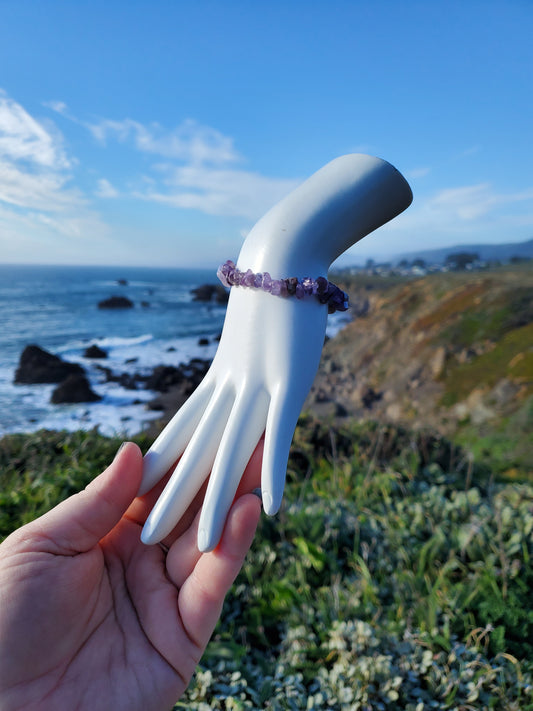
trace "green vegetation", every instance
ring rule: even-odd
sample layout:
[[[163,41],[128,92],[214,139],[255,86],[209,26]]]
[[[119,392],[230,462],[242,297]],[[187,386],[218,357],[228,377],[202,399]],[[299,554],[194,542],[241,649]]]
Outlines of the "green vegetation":
[[[296,709],[327,708],[345,710],[384,709],[492,709],[529,711],[533,709],[533,488],[528,482],[496,483],[487,463],[481,466],[444,438],[383,425],[351,423],[336,429],[305,416],[297,429],[290,459],[284,507],[276,519],[263,518],[250,555],[225,604],[223,615],[192,685],[176,709]],[[0,440],[0,535],[6,534],[86,484],[110,461],[119,443],[92,433],[43,433],[9,436]]]
[[[96,431],[71,433],[42,431],[34,435],[18,434],[5,436],[0,439],[0,541],[16,528],[41,515],[65,498],[82,489],[111,462],[122,440],[103,438]],[[146,443],[138,439],[140,446]]]

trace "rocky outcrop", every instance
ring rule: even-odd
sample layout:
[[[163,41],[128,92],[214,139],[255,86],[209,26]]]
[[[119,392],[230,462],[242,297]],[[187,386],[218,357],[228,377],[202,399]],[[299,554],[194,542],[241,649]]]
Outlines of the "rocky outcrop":
[[[171,387],[180,384],[183,379],[182,369],[174,366],[162,365],[154,368],[152,373],[145,382],[146,388],[150,390],[154,390],[160,392],[166,392]]]
[[[187,364],[174,368],[170,366],[160,366],[154,369],[152,376],[146,380],[146,387],[161,393],[146,405],[149,410],[161,412],[161,417],[157,422],[153,422],[148,431],[156,437],[161,429],[172,417],[186,401],[198,386],[205,376],[211,364],[211,360],[193,359]]]
[[[85,358],[98,359],[107,358],[107,352],[95,344],[94,344],[85,349],[84,354],[83,354]]]
[[[205,359],[194,358],[188,364],[179,366],[157,366],[149,377],[145,381],[145,387],[150,390],[165,393],[179,385],[186,393],[191,393],[199,384],[207,372],[212,361]]]
[[[108,368],[99,364],[95,367],[104,374],[106,382],[113,382],[118,384],[128,390],[136,390],[143,385],[146,380],[146,377],[140,374],[136,373],[133,374],[126,372],[116,374],[109,368]]]
[[[80,365],[64,361],[57,356],[43,349],[37,345],[32,344],[25,347],[20,357],[19,364],[16,370],[15,375],[14,382],[18,384],[32,384],[59,383],[64,380],[70,375],[84,375],[84,370]]]
[[[126,309],[133,308],[134,304],[129,298],[122,296],[117,296],[115,295],[103,300],[98,303],[98,309]]]
[[[82,374],[71,374],[53,390],[51,397],[51,402],[55,404],[72,403],[95,402],[101,400],[101,397],[92,390],[86,376]]]
[[[194,301],[210,302],[213,301],[220,304],[227,303],[229,295],[226,289],[220,284],[204,284],[190,291]]]

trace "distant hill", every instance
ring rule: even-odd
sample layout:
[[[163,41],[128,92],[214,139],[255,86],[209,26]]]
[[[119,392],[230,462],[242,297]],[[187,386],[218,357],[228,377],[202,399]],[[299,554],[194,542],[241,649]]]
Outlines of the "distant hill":
[[[478,254],[481,260],[488,261],[495,261],[508,262],[512,257],[533,258],[533,239],[524,242],[500,244],[481,244],[459,245],[449,247],[430,250],[419,250],[400,254],[392,261],[397,262],[405,259],[411,262],[415,259],[423,259],[426,263],[433,264],[439,264],[444,263],[448,255],[460,252],[470,252]]]

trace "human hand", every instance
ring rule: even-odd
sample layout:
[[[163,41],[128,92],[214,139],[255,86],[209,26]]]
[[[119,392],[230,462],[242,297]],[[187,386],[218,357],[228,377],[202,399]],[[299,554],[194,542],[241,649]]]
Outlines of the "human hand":
[[[142,456],[137,446],[129,442],[120,450],[112,464],[82,492],[64,501],[49,513],[13,533],[0,545],[0,707],[3,711],[77,709],[160,711],[171,708],[186,688],[216,624],[227,591],[239,571],[254,534],[260,512],[260,498],[244,493],[253,490],[259,479],[261,446],[254,452],[237,493],[218,548],[210,554],[201,554],[196,547],[199,502],[194,502],[176,528],[164,539],[165,546],[144,547],[139,538],[140,529],[159,492],[155,489],[147,498],[134,500],[142,475]]]
[[[231,291],[222,337],[213,363],[204,380],[163,431],[145,456],[141,494],[155,485],[177,457],[183,454],[176,469],[146,522],[142,535],[144,543],[155,543],[163,538],[179,519],[209,476],[209,480],[199,525],[198,546],[201,551],[210,551],[218,542],[225,518],[246,463],[260,436],[266,432],[262,471],[262,494],[265,513],[275,515],[281,503],[290,444],[298,416],[317,369],[325,334],[327,308],[312,296],[301,299],[281,297],[244,287],[234,287]],[[238,260],[239,270],[270,274],[272,278],[324,276],[334,259],[364,236],[394,217],[411,203],[412,196],[409,186],[399,172],[385,161],[365,155],[349,155],[336,159],[316,173],[265,215],[246,238]]]

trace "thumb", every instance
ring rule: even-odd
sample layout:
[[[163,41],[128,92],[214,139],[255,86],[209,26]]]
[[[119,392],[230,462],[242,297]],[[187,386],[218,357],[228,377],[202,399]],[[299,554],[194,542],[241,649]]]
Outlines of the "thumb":
[[[138,446],[130,441],[122,445],[110,466],[96,478],[81,492],[70,497],[29,526],[38,526],[38,531],[49,552],[60,555],[71,555],[88,551],[96,545],[117,524],[136,495],[142,477],[142,455]]]

